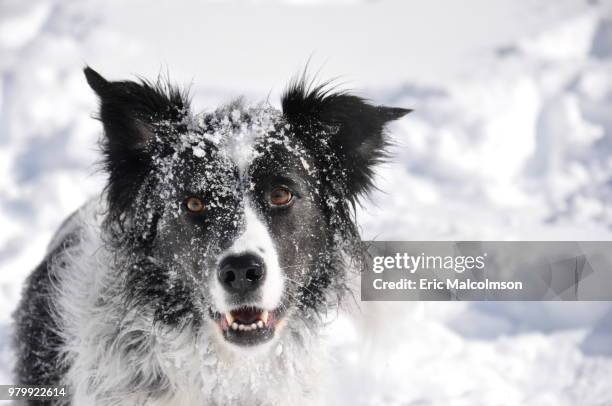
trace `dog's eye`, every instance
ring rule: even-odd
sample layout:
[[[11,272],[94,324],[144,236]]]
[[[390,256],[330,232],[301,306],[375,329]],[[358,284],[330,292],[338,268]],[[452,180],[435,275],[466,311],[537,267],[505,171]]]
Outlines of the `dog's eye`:
[[[203,202],[200,198],[191,196],[185,200],[185,206],[189,212],[194,213],[200,213],[204,210],[205,206]]]
[[[274,189],[273,189],[270,195],[270,203],[274,206],[284,206],[289,204],[293,199],[293,194],[287,189],[283,187],[279,187]]]

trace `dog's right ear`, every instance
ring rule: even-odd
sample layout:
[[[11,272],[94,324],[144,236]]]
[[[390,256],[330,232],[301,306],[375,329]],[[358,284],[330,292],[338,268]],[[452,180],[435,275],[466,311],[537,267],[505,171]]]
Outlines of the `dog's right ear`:
[[[107,153],[126,151],[136,152],[149,148],[156,135],[155,128],[161,123],[170,124],[180,122],[187,113],[187,102],[181,92],[168,84],[158,82],[154,84],[143,80],[139,82],[129,81],[120,81],[114,82],[108,81],[92,68],[86,67],[84,71],[88,84],[100,98],[100,119],[103,123],[106,139]]]
[[[188,114],[188,103],[184,94],[169,84],[159,81],[153,84],[144,80],[138,81],[108,81],[92,68],[86,66],[84,73],[88,83],[100,99],[99,118],[103,125],[105,136],[102,143],[103,152],[105,156],[104,165],[109,175],[108,194],[111,209],[124,210],[130,203],[136,189],[137,191],[150,168],[153,155],[163,150],[169,142],[176,128]]]

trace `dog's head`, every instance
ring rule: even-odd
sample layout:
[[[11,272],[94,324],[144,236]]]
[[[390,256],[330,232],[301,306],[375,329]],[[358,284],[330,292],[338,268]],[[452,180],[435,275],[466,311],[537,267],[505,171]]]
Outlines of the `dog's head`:
[[[88,67],[84,70],[88,81],[101,100],[100,116],[105,132],[103,148],[109,179],[107,190],[109,209],[106,225],[115,249],[122,250],[120,276],[126,305],[138,308],[154,322],[173,327],[213,328],[220,340],[234,347],[259,345],[302,323],[310,323],[345,291],[345,272],[351,261],[358,261],[361,249],[352,213],[357,198],[371,187],[373,166],[385,155],[385,124],[406,114],[409,110],[371,105],[359,97],[318,87],[309,88],[303,78],[292,83],[282,98],[282,112],[264,104],[247,108],[240,100],[208,113],[192,115],[185,95],[169,85],[127,81],[110,82]]]

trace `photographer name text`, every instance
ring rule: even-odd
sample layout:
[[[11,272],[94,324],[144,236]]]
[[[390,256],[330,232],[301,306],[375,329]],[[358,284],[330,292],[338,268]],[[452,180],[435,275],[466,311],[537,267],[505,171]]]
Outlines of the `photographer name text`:
[[[379,274],[387,273],[392,270],[396,276],[398,272],[405,272],[413,278],[401,278],[396,280],[386,280],[382,278],[377,278],[372,281],[372,287],[376,290],[479,290],[523,290],[523,281],[507,281],[491,280],[482,276],[485,270],[487,253],[475,256],[463,255],[449,255],[445,256],[435,255],[426,255],[422,253],[418,255],[411,255],[407,253],[398,253],[391,256],[379,256],[373,257],[372,272]],[[414,278],[419,271],[428,271],[451,272],[448,277],[430,277]],[[477,277],[461,279],[456,277],[467,271]]]

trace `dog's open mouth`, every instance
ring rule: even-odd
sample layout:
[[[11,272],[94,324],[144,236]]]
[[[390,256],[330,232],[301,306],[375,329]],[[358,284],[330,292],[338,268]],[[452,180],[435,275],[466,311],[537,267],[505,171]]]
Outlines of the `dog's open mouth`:
[[[270,311],[255,307],[248,307],[237,308],[225,313],[211,312],[211,316],[217,323],[224,337],[227,341],[235,344],[244,346],[261,344],[273,338],[276,329],[282,318],[279,310]]]

